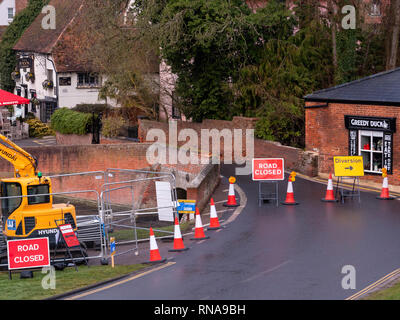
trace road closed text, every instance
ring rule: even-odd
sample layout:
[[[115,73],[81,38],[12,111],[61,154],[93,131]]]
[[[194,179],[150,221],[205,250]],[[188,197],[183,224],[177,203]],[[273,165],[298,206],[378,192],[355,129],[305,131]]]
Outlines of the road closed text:
[[[268,180],[284,180],[284,159],[278,158],[253,158],[252,174],[253,180],[257,181]]]
[[[8,249],[8,253],[9,269],[18,269],[39,267],[48,266],[50,263],[49,249],[48,238],[39,238],[35,239],[15,240],[7,242]]]

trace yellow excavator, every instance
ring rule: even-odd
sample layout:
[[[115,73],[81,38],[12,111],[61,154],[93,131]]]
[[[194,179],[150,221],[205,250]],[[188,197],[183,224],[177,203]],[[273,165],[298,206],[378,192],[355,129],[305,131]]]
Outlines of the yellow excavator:
[[[42,237],[48,237],[51,249],[55,247],[57,230],[56,220],[73,225],[72,226],[75,232],[77,230],[75,206],[68,204],[53,204],[53,198],[50,178],[42,176],[41,172],[37,172],[37,160],[30,154],[14,143],[6,137],[0,134],[0,156],[14,165],[14,178],[5,178],[0,180],[1,202],[1,216],[3,228],[3,234],[6,236],[7,240]]]

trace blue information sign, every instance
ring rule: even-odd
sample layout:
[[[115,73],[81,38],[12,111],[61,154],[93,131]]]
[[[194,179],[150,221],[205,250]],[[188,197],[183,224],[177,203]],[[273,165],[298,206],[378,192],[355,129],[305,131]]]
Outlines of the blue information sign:
[[[195,214],[196,202],[195,200],[189,200],[183,199],[185,200],[179,200],[178,198],[178,203],[177,212],[180,214],[184,214],[182,213],[189,214]]]

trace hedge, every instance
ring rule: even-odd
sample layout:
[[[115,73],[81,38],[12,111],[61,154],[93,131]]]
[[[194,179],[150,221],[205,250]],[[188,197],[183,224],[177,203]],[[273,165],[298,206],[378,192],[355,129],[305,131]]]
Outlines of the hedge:
[[[83,135],[87,134],[91,132],[92,118],[91,114],[74,111],[70,109],[66,108],[60,108],[54,112],[51,118],[51,127],[56,131],[62,134],[72,134]]]
[[[104,114],[113,108],[110,105],[106,104],[79,104],[72,108],[72,110],[80,112],[88,113],[92,113],[93,112],[96,114],[102,113]]]

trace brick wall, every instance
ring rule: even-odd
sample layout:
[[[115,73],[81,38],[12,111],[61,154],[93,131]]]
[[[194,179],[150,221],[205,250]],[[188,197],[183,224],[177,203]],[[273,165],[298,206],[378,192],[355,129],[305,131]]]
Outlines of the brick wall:
[[[305,113],[306,125],[305,136],[306,146],[306,150],[315,151],[319,153],[319,173],[326,174],[333,172],[333,156],[348,155],[349,142],[348,131],[345,127],[344,116],[349,115],[396,118],[399,119],[400,113],[400,107],[385,106],[344,104],[336,103],[330,103],[329,107],[315,108],[308,108]],[[400,139],[400,134],[399,121],[397,121],[396,133],[393,134],[393,174],[389,176],[389,183],[396,185],[400,185],[400,157],[399,148],[397,144]],[[382,181],[381,175],[368,175],[367,173],[363,179],[380,184]],[[306,106],[319,105],[322,103],[315,103],[307,102]]]
[[[207,165],[181,165],[172,169],[161,165],[149,165],[146,155],[150,143],[128,143],[126,144],[94,145],[54,146],[26,147],[25,150],[37,158],[39,164],[38,169],[44,176],[82,172],[97,171],[103,171],[109,168],[132,169],[147,169],[153,171],[162,171],[173,172],[176,178],[176,187],[186,189],[191,186],[191,192],[191,196],[200,201],[207,200],[219,181],[219,166],[214,166],[218,172],[210,171],[210,176],[201,177],[200,174]],[[103,181],[100,174],[96,174],[89,176],[52,178],[53,192],[58,192],[96,189],[100,194]],[[147,182],[136,184],[134,192],[135,201],[151,205],[155,203],[155,195]],[[131,191],[127,189],[111,195],[114,203],[131,204]],[[2,177],[12,177],[14,170],[12,165],[3,159],[0,163],[0,172]],[[143,178],[147,176],[138,174],[132,175],[127,174],[123,177],[112,176],[109,182]],[[96,199],[94,192],[74,196],[87,199]],[[199,187],[203,179],[207,179],[209,187],[207,190]],[[191,185],[192,181],[200,181],[197,187]]]
[[[28,0],[15,0],[16,11],[16,15],[17,14],[21,11],[26,8],[28,4]]]

